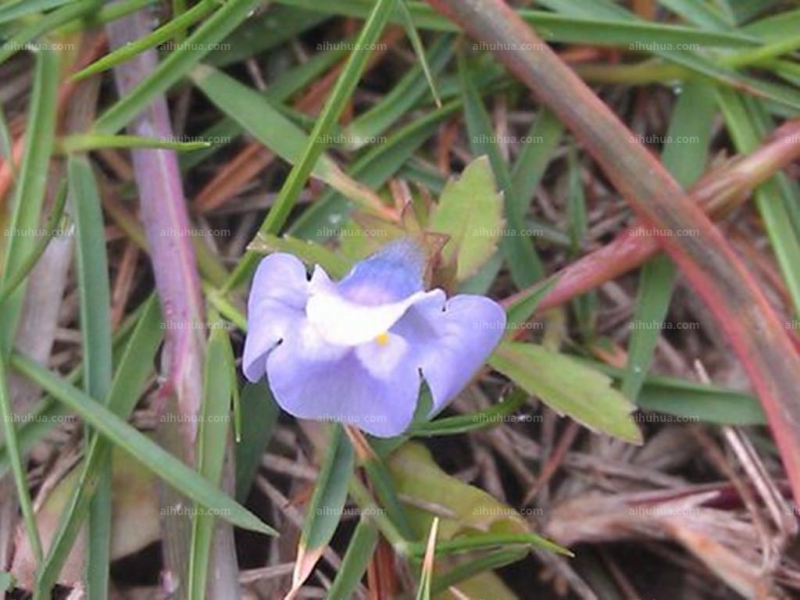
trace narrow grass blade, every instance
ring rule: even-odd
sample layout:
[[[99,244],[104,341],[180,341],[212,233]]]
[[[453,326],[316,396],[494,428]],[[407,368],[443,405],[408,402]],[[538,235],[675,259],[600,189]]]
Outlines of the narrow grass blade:
[[[185,33],[189,27],[220,6],[219,0],[203,0],[185,12],[172,19],[149,35],[110,53],[74,74],[71,79],[79,80],[111,68],[146,50],[164,42],[179,34]]]
[[[109,148],[151,148],[172,149],[180,151],[188,151],[209,148],[212,144],[203,140],[187,142],[165,139],[142,137],[131,135],[117,135],[81,134],[68,136],[59,140],[60,150],[65,153],[83,152]]]
[[[635,403],[649,369],[661,329],[649,325],[663,322],[666,317],[678,272],[672,260],[665,256],[658,256],[644,265],[641,274],[637,299],[630,332],[626,373],[621,385],[621,391]],[[716,109],[712,89],[708,84],[699,82],[687,85],[676,103],[662,154],[664,165],[686,190],[702,173],[710,141],[711,125]]]
[[[435,517],[432,522],[429,534],[426,550],[423,559],[422,570],[416,598],[416,600],[430,600],[431,596],[431,586],[433,575],[435,560],[435,552],[437,544],[437,537],[439,522],[439,517]]]
[[[265,449],[275,429],[280,412],[279,408],[271,393],[268,386],[263,384],[256,385],[247,383],[241,391],[242,428],[241,440],[236,446],[236,498],[241,504],[245,503],[256,473],[260,465]]]
[[[28,117],[28,125],[25,138],[25,148],[15,190],[13,212],[8,227],[10,234],[5,250],[0,288],[5,289],[24,269],[27,259],[36,250],[36,237],[24,234],[28,230],[38,230],[47,181],[43,174],[47,173],[54,143],[58,73],[58,55],[50,50],[42,50],[37,54]],[[7,358],[12,346],[22,305],[24,286],[19,286],[16,291],[6,298],[0,317],[0,353]]]
[[[414,24],[411,14],[408,10],[407,4],[405,0],[401,0],[399,7],[403,19],[407,34],[411,43],[415,53],[419,59],[429,87],[437,107],[441,108],[442,104],[441,99],[434,80],[432,71],[430,67],[424,50],[424,46],[418,31]]]
[[[368,517],[362,516],[357,525],[349,542],[340,567],[328,592],[327,598],[352,598],[370,562],[373,558],[378,539],[378,534],[377,530]]]
[[[185,44],[172,52],[160,63],[154,69],[147,79],[136,86],[126,95],[99,117],[95,123],[94,132],[104,134],[112,134],[123,128],[146,107],[157,96],[163,93],[185,76],[214,46],[220,42],[248,17],[251,12],[260,4],[262,0],[241,0],[233,2],[227,2],[189,36]]]
[[[387,140],[385,144],[373,148],[355,162],[349,170],[349,175],[376,189],[380,187],[391,177],[397,173],[415,151],[433,134],[436,125],[455,112],[460,104],[456,100],[404,127]],[[288,233],[301,238],[317,241],[323,241],[333,236],[328,231],[336,231],[334,226],[345,218],[349,205],[344,197],[332,190],[326,190],[319,197],[288,229]]]
[[[341,425],[336,424],[332,429],[325,460],[321,468],[307,513],[300,539],[290,595],[297,592],[312,572],[323,551],[330,541],[343,515],[348,491],[348,483],[353,473],[355,456],[353,449]]]
[[[449,588],[473,577],[477,574],[487,571],[494,570],[521,560],[529,554],[528,550],[512,546],[491,552],[474,559],[466,561],[442,574],[436,576],[432,581],[431,590],[433,594],[440,594]]]
[[[27,278],[53,238],[60,233],[68,233],[71,229],[65,224],[64,213],[68,192],[66,184],[61,189],[57,195],[54,205],[43,228],[44,235],[38,241],[34,249],[20,265],[15,276],[6,282],[0,293],[0,306],[6,301]]]
[[[524,144],[514,165],[511,174],[514,199],[520,204],[515,207],[516,212],[524,214],[527,208],[531,203],[539,183],[563,136],[564,126],[556,116],[544,108],[526,136],[528,141]]]
[[[436,555],[444,555],[465,552],[499,546],[518,545],[536,546],[549,551],[566,556],[575,556],[572,552],[536,534],[530,533],[515,533],[509,534],[495,533],[472,535],[450,540],[442,540],[436,544]],[[420,557],[424,555],[426,547],[419,543],[409,544],[411,555]]]
[[[502,424],[513,420],[512,414],[524,406],[528,395],[517,390],[510,399],[501,401],[487,409],[465,415],[441,418],[413,426],[408,433],[411,437],[438,436],[461,434]],[[521,416],[520,421],[524,422],[525,418]]]
[[[243,85],[227,75],[210,67],[201,65],[193,70],[192,78],[196,86],[219,108],[273,152],[285,160],[293,164],[299,164],[307,148],[316,145],[322,151],[323,145],[314,143],[314,134],[308,135],[277,109],[273,107],[263,95]],[[313,175],[354,199],[363,199],[363,195],[352,193],[360,190],[359,184],[348,178],[343,178],[343,174],[328,155],[320,153],[309,168],[309,175]],[[270,215],[278,208],[273,206]]]
[[[705,47],[745,47],[758,45],[758,39],[740,32],[707,32],[695,28],[657,23],[632,21],[628,18],[606,15],[602,18],[565,16],[546,11],[522,9],[516,11],[521,18],[536,29],[543,38],[550,42],[569,42],[583,44],[614,45],[625,47],[635,44],[656,44],[673,47],[679,44],[692,43]],[[326,13],[363,18],[372,9],[372,0],[340,0],[335,3],[321,3],[316,0],[276,0],[282,4],[301,7]],[[458,27],[423,2],[408,2],[407,6],[415,25],[419,29],[442,31],[459,31]],[[596,2],[563,3],[571,6],[587,6],[591,8]],[[394,21],[402,23],[401,14],[395,14]]]
[[[275,530],[265,524],[261,520],[176,458],[89,396],[67,384],[47,370],[18,354],[13,354],[11,364],[16,370],[61,401],[104,436],[140,462],[176,490],[225,518],[231,524],[268,535],[276,535]]]
[[[222,474],[224,459],[229,432],[230,406],[236,378],[235,367],[228,359],[231,354],[230,341],[226,332],[220,328],[214,328],[210,336],[205,361],[204,393],[202,411],[202,418],[198,428],[196,457],[197,455],[197,471],[210,482],[217,484]],[[206,514],[202,507],[196,507],[193,517],[189,564],[187,597],[191,600],[203,600],[206,596],[206,587],[214,528],[215,518],[212,514]]]
[[[37,589],[41,597],[47,598],[70,553],[81,526],[85,520],[94,494],[110,460],[112,445],[110,441],[94,436],[90,443],[84,459],[83,469],[65,513],[54,536],[46,559],[37,577]],[[163,335],[160,311],[156,297],[152,296],[145,304],[144,310],[121,357],[108,394],[108,409],[122,419],[127,418],[137,403],[144,389],[147,380],[153,371],[154,357]]]
[[[800,315],[800,241],[797,230],[793,225],[793,217],[788,207],[794,200],[784,197],[780,182],[785,176],[779,175],[758,187],[754,192],[756,204],[777,259],[782,275],[793,301],[795,313]],[[718,90],[717,100],[725,118],[726,125],[738,150],[743,153],[751,152],[758,146],[763,135],[767,133],[769,119],[763,107],[729,90]]]
[[[357,149],[371,143],[370,140],[380,140],[383,133],[417,105],[426,93],[426,78],[438,74],[452,57],[452,36],[446,35],[440,37],[431,47],[427,57],[423,56],[419,65],[410,70],[381,101],[342,130],[342,134],[351,149]]]
[[[63,6],[49,13],[40,19],[36,20],[18,31],[0,46],[0,65],[17,52],[28,47],[36,48],[38,52],[54,53],[47,46],[38,46],[32,42],[41,36],[61,26],[85,15],[95,8],[96,0],[79,0],[73,3]]]
[[[495,142],[495,137],[491,122],[463,57],[459,57],[459,71],[461,75],[464,93],[464,108],[467,130],[470,136],[470,147],[475,155],[487,154],[504,198],[508,234],[504,232],[500,240],[500,248],[507,262],[515,284],[521,289],[528,287],[542,278],[544,271],[542,264],[529,238],[522,234],[527,229],[523,218],[527,209],[516,197],[510,171]]]
[[[13,475],[26,533],[37,562],[41,564],[43,557],[43,549],[29,492],[25,468],[23,464],[17,437],[16,421],[8,391],[5,362],[0,355],[0,411],[3,422],[3,435]]]
[[[103,217],[100,196],[90,163],[85,156],[73,156],[67,164],[70,193],[70,203],[75,219],[77,234],[76,252],[84,362],[84,390],[93,398],[106,398],[112,381],[112,340],[110,320],[110,289]],[[87,597],[91,599],[106,598],[108,591],[109,577],[111,521],[111,459],[107,455],[99,464],[97,487],[89,512],[87,571]]]
[[[294,165],[266,219],[259,228],[259,232],[269,234],[277,234],[288,217],[292,207],[304,186],[315,165],[327,146],[323,141],[330,134],[351,96],[367,63],[371,48],[378,39],[388,21],[395,4],[395,0],[378,0],[364,26],[358,38],[356,46],[323,108],[309,137],[308,143],[301,157]],[[226,287],[241,279],[243,273],[250,273],[254,267],[258,257],[252,253],[247,253],[237,266]]]
[[[31,15],[56,8],[72,2],[74,0],[16,0],[8,3],[0,9],[0,24],[5,23]]]

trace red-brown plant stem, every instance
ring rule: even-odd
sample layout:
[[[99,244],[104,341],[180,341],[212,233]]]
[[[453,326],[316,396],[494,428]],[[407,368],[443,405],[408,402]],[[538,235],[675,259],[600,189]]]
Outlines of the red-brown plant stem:
[[[693,288],[709,307],[744,366],[761,401],[788,475],[795,499],[800,499],[800,404],[795,396],[800,386],[800,358],[784,328],[755,281],[720,232],[653,155],[644,148],[617,117],[567,65],[501,0],[428,0],[434,8],[458,24],[471,36],[488,44],[497,58],[573,131],[645,224],[659,232],[657,240],[677,264]],[[676,235],[691,230],[693,237]]]
[[[735,159],[723,168],[711,171],[693,186],[689,193],[691,198],[711,216],[717,218],[728,213],[749,197],[753,188],[767,180],[780,170],[800,158],[800,119],[795,119],[784,124],[758,149],[749,155]],[[550,278],[556,282],[541,300],[536,312],[542,312],[564,303],[609,281],[613,280],[638,267],[645,261],[661,251],[660,243],[642,227],[634,227],[623,232],[614,241],[570,264]],[[532,290],[524,290],[505,299],[505,304],[511,304]]]
[[[139,193],[140,215],[145,233],[165,328],[165,341],[161,369],[164,379],[158,394],[165,404],[157,407],[161,418],[176,413],[177,419],[165,418],[158,429],[159,439],[165,447],[191,465],[196,463],[195,449],[197,426],[203,395],[203,373],[206,349],[204,304],[192,238],[188,235],[190,224],[176,153],[165,149],[133,149],[131,153],[135,180]],[[176,598],[186,596],[192,521],[188,515],[172,515],[167,509],[185,504],[186,499],[169,486],[162,486],[158,497],[162,510],[163,550],[167,575],[163,586]],[[206,597],[238,600],[241,596],[232,526],[217,520],[212,544]],[[166,96],[160,95],[128,125],[129,133],[144,137],[173,140],[173,131]],[[118,90],[122,97],[154,72],[159,58],[153,48],[139,54],[113,68]],[[111,47],[116,49],[152,33],[152,19],[146,11],[141,11],[106,25]],[[234,473],[232,460],[225,460],[221,485],[227,491],[232,490]]]

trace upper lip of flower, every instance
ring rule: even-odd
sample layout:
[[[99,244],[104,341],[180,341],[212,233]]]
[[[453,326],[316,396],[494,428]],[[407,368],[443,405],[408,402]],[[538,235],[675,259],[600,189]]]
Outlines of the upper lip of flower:
[[[306,316],[326,341],[333,344],[353,347],[376,339],[381,335],[387,333],[391,328],[407,311],[412,305],[429,295],[431,292],[416,292],[400,301],[380,305],[366,306],[352,302],[338,294],[325,292],[310,295],[306,307]]]

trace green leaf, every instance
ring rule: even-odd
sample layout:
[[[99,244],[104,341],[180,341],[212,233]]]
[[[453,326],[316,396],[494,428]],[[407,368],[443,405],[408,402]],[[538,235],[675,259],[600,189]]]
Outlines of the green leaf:
[[[408,442],[391,454],[387,465],[398,496],[407,499],[407,512],[418,538],[423,540],[437,516],[440,520],[437,554],[515,543],[540,546],[546,549],[569,554],[566,550],[532,533],[526,519],[512,508],[496,500],[488,493],[478,488],[467,484],[448,474],[437,465],[428,449],[416,442]],[[409,544],[412,555],[422,556],[426,550],[424,542]],[[436,506],[442,514],[435,515],[420,506]]]
[[[270,535],[277,535],[274,530],[186,465],[182,461],[166,451],[92,398],[69,385],[46,369],[15,353],[10,364],[21,374],[37,384],[65,404],[101,434],[143,464],[177,491],[221,515],[231,524],[250,530]]]
[[[530,394],[538,396],[544,403],[561,415],[566,415],[592,430],[612,436],[631,443],[642,443],[641,433],[630,415],[635,407],[617,390],[610,387],[611,381],[608,377],[562,354],[551,352],[539,346],[513,342],[502,342],[489,360],[489,364]]]
[[[475,274],[478,270],[495,252],[504,222],[502,216],[503,207],[502,196],[498,194],[494,177],[488,158],[484,156],[476,159],[466,167],[459,179],[449,181],[429,219],[429,230],[449,235],[449,240],[443,248],[442,255],[446,262],[456,266],[456,277],[460,282]]]

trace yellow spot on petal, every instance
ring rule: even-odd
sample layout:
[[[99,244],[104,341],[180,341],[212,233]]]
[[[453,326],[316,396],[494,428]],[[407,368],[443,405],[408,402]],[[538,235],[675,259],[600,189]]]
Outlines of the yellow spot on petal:
[[[387,331],[376,336],[375,340],[379,346],[384,346],[388,345],[389,341],[389,335]]]

